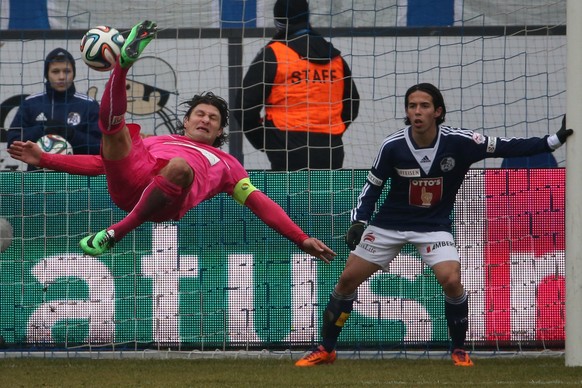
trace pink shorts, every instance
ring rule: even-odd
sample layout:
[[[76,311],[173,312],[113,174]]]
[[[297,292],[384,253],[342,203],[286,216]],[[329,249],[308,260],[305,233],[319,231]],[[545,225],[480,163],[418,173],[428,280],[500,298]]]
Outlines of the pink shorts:
[[[129,212],[133,209],[139,200],[143,192],[162,168],[168,164],[168,160],[158,159],[152,156],[145,146],[139,132],[139,126],[128,125],[132,141],[132,149],[129,155],[125,159],[114,161],[103,159],[105,169],[107,178],[108,190],[113,201],[120,209]],[[181,209],[185,197],[188,193],[188,190],[184,190],[183,196],[173,203],[168,205],[164,210],[163,215],[149,221],[159,222],[177,219]]]

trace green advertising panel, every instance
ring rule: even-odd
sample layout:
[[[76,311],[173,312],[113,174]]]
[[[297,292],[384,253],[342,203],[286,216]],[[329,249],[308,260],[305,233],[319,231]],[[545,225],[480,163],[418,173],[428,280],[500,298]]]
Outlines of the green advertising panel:
[[[252,182],[283,207],[295,222],[311,235],[322,240],[339,254],[331,266],[307,256],[292,243],[267,227],[249,210],[225,195],[220,195],[192,210],[181,221],[158,224],[146,223],[118,243],[111,252],[97,258],[83,255],[78,246],[79,239],[115,223],[125,215],[110,201],[104,177],[89,178],[50,172],[29,173],[5,172],[0,175],[0,216],[11,223],[14,236],[12,243],[0,256],[0,333],[9,348],[81,347],[98,345],[119,348],[145,348],[165,346],[183,349],[287,348],[308,346],[318,341],[321,314],[349,253],[343,239],[349,224],[349,216],[366,176],[367,171],[332,171],[282,173],[250,172]],[[441,290],[428,268],[422,266],[421,273],[410,277],[381,271],[360,288],[358,301],[340,339],[339,346],[386,347],[418,342],[444,342],[447,338]],[[413,250],[406,247],[405,252],[418,262]]]

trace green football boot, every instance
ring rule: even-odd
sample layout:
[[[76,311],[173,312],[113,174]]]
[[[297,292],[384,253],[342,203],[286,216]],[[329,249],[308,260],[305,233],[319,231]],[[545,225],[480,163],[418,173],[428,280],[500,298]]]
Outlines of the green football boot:
[[[142,52],[155,36],[157,32],[157,24],[154,22],[146,20],[134,26],[121,49],[119,60],[122,68],[128,68],[132,66],[135,61],[137,61]]]
[[[102,231],[84,238],[79,242],[79,244],[84,253],[93,256],[98,256],[106,252],[112,248],[115,244],[114,231],[101,230]]]

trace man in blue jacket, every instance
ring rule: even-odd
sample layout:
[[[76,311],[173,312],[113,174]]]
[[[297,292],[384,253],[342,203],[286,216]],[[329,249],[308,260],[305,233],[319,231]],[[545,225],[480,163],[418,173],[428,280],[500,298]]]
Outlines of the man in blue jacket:
[[[21,104],[14,118],[8,131],[7,138],[8,148],[16,140],[37,142],[43,135],[52,134],[57,134],[65,138],[71,145],[73,154],[99,154],[100,148],[101,133],[98,127],[98,118],[99,106],[96,100],[77,92],[74,85],[75,71],[75,60],[69,52],[62,48],[56,48],[48,54],[45,60],[44,73],[46,80],[46,91],[28,96]],[[36,170],[35,166],[29,166],[28,170]]]

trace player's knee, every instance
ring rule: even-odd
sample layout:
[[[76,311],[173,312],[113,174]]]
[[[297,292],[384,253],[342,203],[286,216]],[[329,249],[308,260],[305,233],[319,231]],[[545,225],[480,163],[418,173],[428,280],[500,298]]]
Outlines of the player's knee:
[[[342,274],[335,287],[335,291],[339,294],[344,295],[350,295],[355,293],[360,283],[356,279],[352,277],[348,274]]]
[[[462,294],[463,290],[463,286],[461,282],[461,278],[456,273],[452,273],[446,276],[445,276],[440,279],[441,286],[446,295],[453,296],[457,296],[458,294]]]
[[[171,159],[167,166],[162,170],[162,174],[170,181],[174,183],[183,187],[190,185],[193,179],[194,173],[192,169],[186,161],[186,160],[180,157]]]

